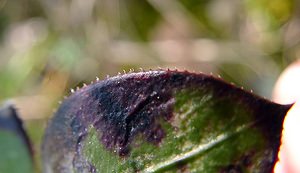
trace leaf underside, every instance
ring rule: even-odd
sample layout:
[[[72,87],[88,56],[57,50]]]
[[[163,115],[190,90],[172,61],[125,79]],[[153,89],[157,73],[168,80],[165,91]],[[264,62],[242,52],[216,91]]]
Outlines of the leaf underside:
[[[272,172],[274,165],[277,160],[277,154],[279,149],[283,119],[291,105],[280,105],[261,98],[216,78],[208,75],[174,71],[161,71],[142,72],[120,75],[84,87],[73,94],[64,101],[49,124],[44,138],[43,149],[44,171],[48,173],[53,172],[129,172],[213,172],[238,172],[265,173]]]

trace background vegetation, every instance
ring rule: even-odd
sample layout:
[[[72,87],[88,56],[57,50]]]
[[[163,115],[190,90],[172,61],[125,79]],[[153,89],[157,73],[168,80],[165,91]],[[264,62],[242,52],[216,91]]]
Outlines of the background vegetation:
[[[115,75],[123,70],[136,69],[177,68],[192,71],[219,74],[225,79],[265,97],[270,98],[275,81],[282,70],[290,63],[300,57],[300,1],[286,0],[229,0],[124,0],[9,0],[0,0],[0,102],[10,100],[16,105],[34,143],[37,159],[41,139],[46,122],[58,106],[58,101],[63,100],[63,95],[69,95],[70,88],[81,87],[83,83],[88,83],[94,80],[97,75],[101,80],[107,75]]]

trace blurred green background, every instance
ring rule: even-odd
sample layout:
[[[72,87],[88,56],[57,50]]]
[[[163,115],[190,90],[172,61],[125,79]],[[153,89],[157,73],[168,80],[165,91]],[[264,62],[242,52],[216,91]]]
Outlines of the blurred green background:
[[[39,164],[39,149],[44,127],[58,105],[58,101],[63,100],[63,95],[69,95],[70,89],[94,80],[97,75],[101,80],[107,75],[111,76],[128,69],[155,69],[159,67],[209,73],[220,75],[227,81],[232,82],[264,97],[271,98],[273,86],[280,73],[289,64],[300,57],[300,1],[285,0],[149,0],[37,0],[0,0],[0,102],[9,100],[15,104],[33,141],[37,160]]]

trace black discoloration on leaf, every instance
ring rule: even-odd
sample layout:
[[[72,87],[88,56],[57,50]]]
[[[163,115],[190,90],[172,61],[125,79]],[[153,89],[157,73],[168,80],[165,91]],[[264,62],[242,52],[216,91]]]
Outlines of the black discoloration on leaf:
[[[83,143],[88,133],[89,128],[94,127],[98,135],[98,139],[105,148],[112,153],[116,153],[121,158],[126,159],[130,154],[133,146],[131,144],[137,137],[141,137],[145,141],[152,145],[159,147],[166,135],[166,129],[163,128],[163,123],[172,123],[174,114],[175,94],[185,89],[208,90],[213,90],[215,97],[220,99],[229,98],[238,103],[245,105],[257,121],[253,125],[253,129],[259,129],[269,143],[266,151],[271,153],[272,158],[260,161],[266,171],[271,171],[277,158],[277,154],[280,143],[283,117],[290,106],[281,106],[260,98],[213,77],[201,74],[195,74],[186,72],[168,71],[152,71],[137,73],[127,74],[100,81],[81,89],[65,100],[48,126],[44,140],[43,149],[43,156],[46,172],[69,172],[74,169],[80,172],[96,172],[95,168],[82,156]],[[243,162],[228,166],[221,169],[221,172],[240,171],[240,164],[248,166],[252,164],[251,159],[251,155],[247,154],[242,158]]]
[[[241,158],[237,158],[237,160],[233,163],[223,168],[222,167],[220,173],[242,173],[246,171],[242,169],[245,167],[251,167],[253,163],[253,159],[254,159],[253,157],[255,152],[250,152],[252,153],[245,153]]]

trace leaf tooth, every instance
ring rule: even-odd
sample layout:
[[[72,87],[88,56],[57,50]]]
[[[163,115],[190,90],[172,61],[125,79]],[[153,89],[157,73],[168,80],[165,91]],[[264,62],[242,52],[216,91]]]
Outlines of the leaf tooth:
[[[71,93],[74,93],[76,91],[72,88],[70,89]]]
[[[120,74],[122,73],[118,72],[118,76],[122,75]]]
[[[213,72],[210,72],[210,75],[213,76],[214,75]]]
[[[143,68],[139,68],[140,72],[144,72],[144,69]]]
[[[107,79],[111,76],[108,75],[106,75],[106,79]]]
[[[253,90],[251,88],[250,92],[253,93]]]
[[[244,87],[243,86],[239,87],[243,90],[244,90]]]
[[[77,86],[76,89],[76,91],[80,90],[80,87]]]
[[[221,79],[222,78],[220,74],[216,75],[219,76],[217,77]]]
[[[96,76],[96,81],[98,82],[100,80],[98,76]]]
[[[126,70],[124,69],[123,68],[123,73],[126,74]]]
[[[135,70],[131,69],[130,68],[129,73],[133,73],[134,71]]]
[[[83,87],[86,87],[88,85],[85,83],[83,83]]]

